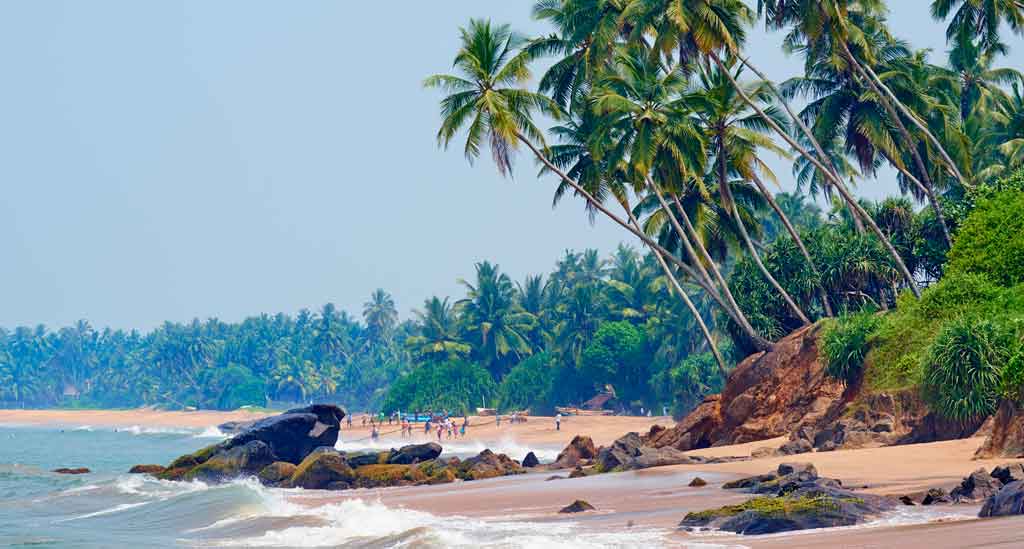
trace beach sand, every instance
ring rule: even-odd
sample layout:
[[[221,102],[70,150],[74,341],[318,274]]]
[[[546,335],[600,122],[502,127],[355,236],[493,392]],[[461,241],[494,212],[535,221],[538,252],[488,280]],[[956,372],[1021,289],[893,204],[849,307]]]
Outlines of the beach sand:
[[[715,535],[707,538],[673,531],[685,513],[743,501],[750,495],[720,489],[723,481],[774,470],[780,462],[813,462],[821,475],[841,479],[846,486],[875,494],[895,496],[918,493],[932,487],[951,488],[973,470],[992,467],[1010,460],[973,460],[973,453],[984,439],[974,438],[944,442],[777,457],[711,465],[683,465],[573,479],[545,480],[552,475],[567,476],[568,471],[538,472],[520,476],[446,485],[337,492],[302,492],[290,498],[304,505],[324,505],[350,498],[373,499],[394,507],[420,510],[443,516],[468,516],[489,520],[570,521],[599,530],[655,529],[670,532],[665,540],[673,545],[807,548],[812,547],[1024,547],[1024,517],[989,520],[970,520],[977,514],[978,506],[935,507],[937,520],[926,524],[860,527],[757,537]],[[464,452],[487,446],[521,460],[529,449],[551,456],[578,434],[592,437],[597,445],[607,444],[629,431],[645,432],[654,424],[670,425],[670,418],[622,417],[563,417],[562,431],[556,431],[552,417],[529,417],[527,422],[513,425],[504,420],[499,428],[490,417],[470,417],[471,426],[465,439],[440,441],[450,449],[462,448]],[[0,424],[180,427],[204,428],[233,420],[252,420],[266,415],[252,412],[172,412],[145,409],[112,411],[0,410]],[[746,456],[759,447],[778,447],[785,439],[693,451],[692,456]],[[362,426],[362,415],[355,414],[352,429],[343,428],[342,442],[358,446],[369,437],[369,425]],[[374,445],[384,448],[410,443],[398,435],[399,426],[383,424],[383,438]],[[556,512],[576,499],[587,499],[598,511],[567,516]],[[420,423],[412,442],[436,440],[436,435],[425,436]],[[697,475],[710,483],[700,489],[687,485]]]

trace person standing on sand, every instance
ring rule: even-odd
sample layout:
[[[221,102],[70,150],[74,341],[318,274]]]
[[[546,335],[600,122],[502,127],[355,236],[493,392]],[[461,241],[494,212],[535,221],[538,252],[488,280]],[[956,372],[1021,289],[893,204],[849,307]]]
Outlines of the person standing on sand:
[[[561,413],[558,413],[555,418],[556,427],[556,431],[560,431],[560,427],[561,421],[562,418]]]
[[[496,421],[497,427],[499,427],[500,429],[501,423],[501,416],[500,414],[496,414]]]
[[[424,432],[427,435],[429,435],[431,430],[431,420],[427,419],[425,423],[425,427]]]
[[[466,430],[466,426],[467,426],[466,422],[463,422],[460,428],[460,438],[464,438],[465,436]]]
[[[349,429],[351,429],[353,424],[351,415],[347,415],[346,420],[347,418],[347,425]]]
[[[442,423],[439,422],[437,428],[437,438],[439,443],[441,442],[442,438],[443,431],[443,427]]]

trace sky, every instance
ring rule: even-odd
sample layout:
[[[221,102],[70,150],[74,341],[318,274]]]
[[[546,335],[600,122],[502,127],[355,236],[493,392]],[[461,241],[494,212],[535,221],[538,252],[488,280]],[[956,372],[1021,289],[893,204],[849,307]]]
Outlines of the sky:
[[[356,315],[376,287],[390,291],[403,318],[431,295],[462,297],[459,277],[472,279],[474,262],[490,259],[517,280],[529,273],[548,272],[564,250],[596,247],[606,254],[629,236],[609,222],[588,223],[577,201],[550,208],[554,180],[538,180],[532,159],[520,155],[514,179],[501,179],[486,155],[471,167],[458,149],[440,150],[436,142],[438,92],[421,88],[423,77],[448,70],[458,44],[458,27],[473,17],[490,17],[531,35],[548,30],[529,16],[531,2],[456,0],[400,3],[248,0],[139,2],[135,0],[47,1],[0,3],[0,209],[0,327],[43,323],[56,328],[85,318],[98,327],[150,329],[164,322],[216,317],[229,322],[265,312],[294,312],[332,302]],[[944,26],[929,19],[927,0],[891,0],[891,28],[914,45],[944,53]],[[801,63],[779,51],[779,36],[757,31],[748,42],[752,57],[774,80],[794,75]],[[891,181],[860,188],[861,194],[874,198],[892,190]],[[791,186],[788,165],[775,164],[785,188]]]

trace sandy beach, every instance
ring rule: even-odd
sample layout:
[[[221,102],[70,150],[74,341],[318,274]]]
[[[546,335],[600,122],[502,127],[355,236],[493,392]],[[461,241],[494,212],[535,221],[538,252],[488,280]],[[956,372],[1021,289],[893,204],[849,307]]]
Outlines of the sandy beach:
[[[978,506],[910,508],[912,525],[899,521],[852,528],[758,537],[722,536],[700,537],[673,530],[687,512],[743,501],[750,495],[720,489],[723,481],[766,472],[787,461],[812,462],[823,476],[841,479],[846,486],[874,494],[894,496],[918,493],[932,487],[950,488],[978,467],[989,469],[1007,460],[972,460],[981,437],[924,444],[807,454],[707,465],[683,465],[573,479],[547,480],[552,476],[566,477],[566,471],[540,472],[519,476],[445,485],[334,492],[307,491],[289,496],[294,502],[309,506],[327,505],[354,498],[377,501],[392,507],[423,511],[442,516],[467,516],[486,520],[573,521],[601,531],[620,532],[629,530],[666,532],[669,544],[799,548],[806,547],[1024,547],[1024,517],[994,520],[975,520]],[[552,417],[529,417],[526,423],[511,424],[504,418],[500,428],[492,417],[472,417],[466,438],[440,441],[450,451],[465,453],[488,447],[520,460],[530,449],[550,458],[577,434],[591,436],[598,445],[608,444],[628,431],[646,432],[654,424],[670,425],[670,417],[563,417],[562,429],[557,431]],[[256,419],[266,414],[250,412],[173,412],[146,409],[106,411],[0,410],[0,425],[123,427],[132,425],[202,429],[228,421]],[[782,439],[693,451],[699,456],[749,456],[754,449],[779,446]],[[385,448],[437,439],[418,430],[412,440],[400,437],[398,425],[383,424],[381,439],[372,445]],[[356,413],[352,428],[344,427],[339,444],[365,445],[371,428]],[[585,499],[598,509],[583,515],[561,515],[556,511],[576,499]],[[698,475],[709,485],[694,489],[687,484]]]

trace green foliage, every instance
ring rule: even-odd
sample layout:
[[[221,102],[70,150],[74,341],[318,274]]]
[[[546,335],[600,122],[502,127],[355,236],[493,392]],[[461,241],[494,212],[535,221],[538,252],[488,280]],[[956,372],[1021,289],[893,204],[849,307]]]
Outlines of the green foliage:
[[[450,361],[442,363],[432,363],[423,365],[393,383],[382,405],[383,412],[388,413],[399,410],[410,411],[446,410],[453,413],[467,413],[479,406],[488,406],[492,404],[497,394],[497,388],[489,373],[483,368],[475,364],[462,361]]]
[[[1024,342],[1019,342],[1015,351],[1003,371],[1000,389],[1001,395],[1005,398],[1017,401],[1019,403],[1024,401]]]
[[[1003,191],[981,201],[961,226],[949,255],[948,270],[952,273],[974,273],[987,275],[993,281],[1006,286],[1024,282],[1024,214],[1024,191]]]
[[[535,413],[550,412],[555,404],[552,399],[552,393],[556,372],[556,367],[552,355],[545,353],[541,353],[532,356],[515,366],[501,382],[498,388],[498,409],[504,411],[529,409]]]
[[[994,412],[998,402],[1004,369],[1016,350],[1013,329],[1008,323],[972,317],[961,317],[950,322],[943,328],[929,347],[923,359],[924,377],[923,391],[933,408],[946,417],[956,420],[968,420],[983,417]]]
[[[869,339],[881,321],[878,316],[870,312],[848,315],[829,320],[822,330],[819,342],[820,352],[826,363],[826,371],[831,377],[841,380],[847,384],[856,384],[860,380],[866,355],[869,349]]]
[[[650,361],[646,354],[646,336],[640,329],[626,321],[605,322],[600,326],[593,339],[583,352],[580,368],[580,375],[593,383],[595,390],[606,384],[612,384],[620,394],[620,398],[631,400],[637,397],[647,378],[646,364]]]
[[[663,369],[652,377],[651,384],[660,401],[670,403],[672,417],[681,418],[695,408],[708,395],[720,392],[724,386],[724,381],[719,373],[717,364],[713,355],[709,352],[689,355],[678,365]]]
[[[986,317],[1024,315],[1024,288],[1000,288],[983,276],[971,274],[948,274],[945,278],[923,292],[921,300],[917,300],[908,294],[901,296],[896,309],[883,317],[872,339],[873,345],[866,358],[865,385],[872,391],[896,390],[920,386],[924,379],[923,363],[926,352],[946,323],[963,316]]]

